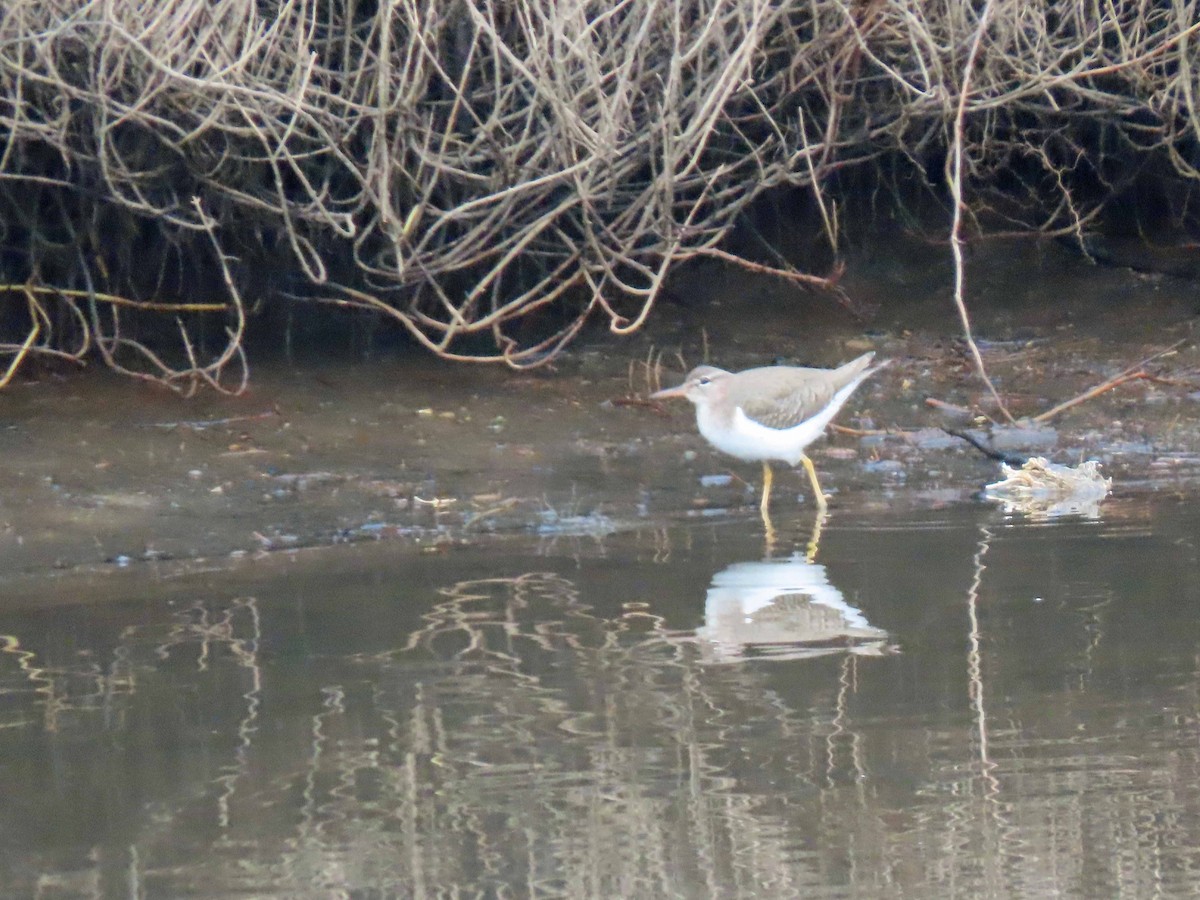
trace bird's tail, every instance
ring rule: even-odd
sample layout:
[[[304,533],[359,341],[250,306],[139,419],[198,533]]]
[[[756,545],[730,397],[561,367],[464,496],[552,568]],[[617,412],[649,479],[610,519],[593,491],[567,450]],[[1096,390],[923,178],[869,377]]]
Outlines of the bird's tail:
[[[859,357],[840,366],[837,371],[841,377],[839,381],[843,384],[852,383],[857,384],[891,364],[891,359],[884,360],[873,366],[870,365],[875,356],[875,351],[868,351]]]

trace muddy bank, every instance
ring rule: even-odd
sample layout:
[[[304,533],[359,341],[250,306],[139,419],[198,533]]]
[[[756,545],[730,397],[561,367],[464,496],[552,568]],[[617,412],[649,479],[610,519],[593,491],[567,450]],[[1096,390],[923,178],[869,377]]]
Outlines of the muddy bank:
[[[0,398],[0,579],[25,581],[83,568],[119,568],[171,561],[236,559],[266,552],[374,540],[431,550],[512,533],[587,538],[682,517],[733,517],[757,525],[758,467],[720,457],[698,436],[689,404],[658,406],[639,401],[656,384],[644,361],[661,361],[660,381],[669,384],[704,357],[730,370],[780,361],[831,366],[869,348],[896,362],[856,392],[837,422],[853,431],[834,434],[811,450],[834,507],[965,502],[998,471],[995,464],[939,430],[974,419],[929,407],[928,398],[1000,418],[974,376],[950,314],[948,263],[940,247],[912,246],[860,255],[849,267],[848,292],[876,310],[869,322],[858,322],[828,298],[709,264],[681,273],[648,330],[630,340],[590,334],[553,368],[530,373],[449,365],[418,354],[365,361],[258,362],[249,392],[237,399],[207,395],[188,401],[97,371],[16,384]],[[1042,413],[1181,339],[1181,347],[1148,365],[1143,377],[1081,403],[1032,432],[1030,449],[1065,463],[1097,457],[1119,492],[1193,491],[1200,473],[1200,354],[1190,342],[1195,301],[1190,280],[1089,264],[1048,242],[985,244],[971,261],[972,313],[990,373],[1016,417]],[[803,473],[778,472],[774,497],[777,517],[802,516],[812,507]]]

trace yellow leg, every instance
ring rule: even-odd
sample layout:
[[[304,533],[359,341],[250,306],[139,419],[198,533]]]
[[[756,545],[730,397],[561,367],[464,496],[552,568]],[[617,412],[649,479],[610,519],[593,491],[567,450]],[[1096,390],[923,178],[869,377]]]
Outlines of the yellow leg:
[[[763,491],[759,509],[765,518],[767,516],[769,504],[769,497],[773,480],[773,472],[768,461],[763,460]]]
[[[819,543],[824,524],[828,516],[828,511],[824,508],[819,508],[816,513],[813,525],[811,538],[807,546],[806,559],[810,563],[815,561],[819,547]]]
[[[820,486],[814,466],[811,460],[807,455],[802,455],[802,462],[808,474],[813,490],[818,509],[824,511],[827,507],[827,502],[824,494]]]
[[[769,497],[773,479],[773,471],[767,461],[763,461],[764,476],[763,481],[763,493],[760,505],[760,512],[764,526],[765,538],[765,555],[768,559],[773,552],[776,540],[775,531],[769,515]]]

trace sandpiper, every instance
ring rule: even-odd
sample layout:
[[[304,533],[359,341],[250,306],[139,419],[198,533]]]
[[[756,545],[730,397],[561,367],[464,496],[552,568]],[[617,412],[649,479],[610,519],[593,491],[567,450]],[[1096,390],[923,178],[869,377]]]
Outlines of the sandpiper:
[[[888,364],[869,367],[875,353],[869,352],[835,369],[777,366],[755,368],[733,373],[706,364],[693,369],[681,385],[651,394],[650,399],[683,397],[695,404],[698,430],[714,448],[742,460],[763,462],[764,481],[760,510],[766,517],[773,476],[770,461],[777,460],[793,465],[803,463],[809,476],[818,507],[823,510],[828,504],[805,448],[819,438],[854,390],[868,377]]]

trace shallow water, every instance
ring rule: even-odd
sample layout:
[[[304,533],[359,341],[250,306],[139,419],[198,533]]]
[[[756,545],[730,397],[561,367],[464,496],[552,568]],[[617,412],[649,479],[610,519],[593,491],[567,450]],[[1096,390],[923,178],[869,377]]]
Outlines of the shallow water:
[[[1183,500],[1110,500],[1100,520],[1029,524],[973,502],[907,512],[854,504],[831,512],[813,562],[803,556],[812,525],[800,509],[777,515],[774,560],[763,563],[763,530],[752,513],[609,535],[500,536],[431,553],[389,542],[313,548],[210,562],[145,563],[64,574],[13,594],[0,610],[0,872],[10,896],[359,896],[777,897],[794,896],[1148,896],[1191,892],[1200,873],[1200,558],[1200,512]]]
[[[1186,342],[1133,379],[1039,425],[1037,451],[1062,464],[1098,457],[1117,486],[1095,518],[1032,523],[972,498],[998,467],[939,429],[996,413],[956,342],[943,249],[862,257],[847,271],[847,290],[880,310],[868,335],[834,302],[730,271],[695,267],[674,292],[708,304],[662,306],[651,333],[623,342],[593,337],[538,373],[445,366],[417,356],[259,364],[245,396],[183,399],[101,374],[41,374],[0,394],[0,895],[19,897],[932,897],[1157,896],[1194,894],[1200,850],[1200,651],[1198,529],[1200,353]],[[988,368],[1015,416],[1042,413],[1191,335],[1193,284],[1083,264],[1051,243],[978,246],[970,282],[990,298],[973,311]],[[858,390],[838,421],[853,428],[810,449],[834,506],[817,543],[804,473],[776,472],[772,546],[757,515],[758,466],[724,459],[703,444],[689,407],[646,404],[645,395],[702,360],[737,369],[773,360],[831,366],[869,349],[895,361]]]

